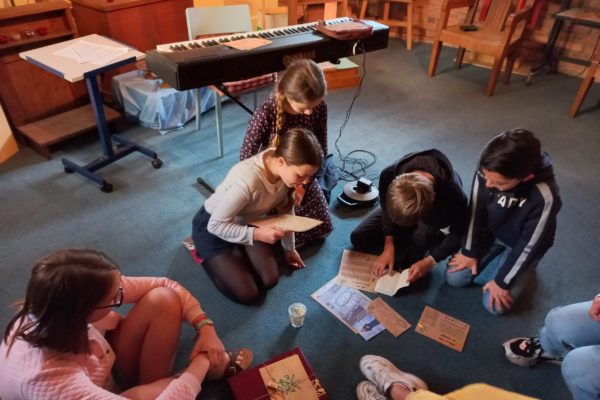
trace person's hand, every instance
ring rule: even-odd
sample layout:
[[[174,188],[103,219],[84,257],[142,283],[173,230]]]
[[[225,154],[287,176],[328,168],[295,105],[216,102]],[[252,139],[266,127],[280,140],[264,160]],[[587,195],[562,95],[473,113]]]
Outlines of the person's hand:
[[[431,271],[435,264],[435,261],[429,255],[411,265],[409,269],[408,278],[408,282],[412,283],[417,280],[421,278]]]
[[[267,227],[263,228],[259,227],[255,227],[254,232],[253,239],[266,243],[271,244],[275,243],[286,235],[287,231],[281,229],[276,227]]]
[[[190,361],[194,359],[199,353],[206,353],[211,365],[220,365],[224,363],[225,359],[225,349],[213,326],[209,325],[204,325],[198,333],[199,335],[190,355]]]
[[[294,199],[294,206],[299,206],[301,203],[306,192],[306,189],[303,184],[297,184],[296,186],[295,184]]]
[[[477,259],[465,256],[461,253],[455,253],[452,257],[448,263],[449,267],[448,272],[457,272],[461,270],[467,269],[471,270],[472,275],[477,275]]]
[[[383,252],[379,256],[375,262],[372,267],[374,272],[377,277],[383,275],[387,267],[389,275],[393,274],[394,260],[394,248],[389,249],[385,248]]]
[[[285,260],[288,264],[295,268],[299,269],[301,268],[305,268],[305,265],[299,254],[296,250],[289,250],[291,251],[286,251],[284,254]]]
[[[488,291],[490,292],[489,303],[489,308],[500,312],[507,311],[512,306],[513,300],[510,294],[509,290],[500,288],[495,281],[492,280],[483,286],[483,291],[484,293]]]
[[[589,310],[589,315],[594,321],[599,322],[600,322],[600,297],[595,297],[592,302],[592,304]]]

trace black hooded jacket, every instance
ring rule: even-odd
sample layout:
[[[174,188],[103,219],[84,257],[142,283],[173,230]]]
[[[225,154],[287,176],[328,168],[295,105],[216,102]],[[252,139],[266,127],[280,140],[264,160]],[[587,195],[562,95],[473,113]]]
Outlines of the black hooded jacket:
[[[447,157],[440,150],[433,149],[425,151],[412,153],[405,156],[393,164],[387,167],[381,172],[379,181],[380,203],[383,210],[383,231],[386,236],[393,235],[394,224],[390,219],[387,212],[387,194],[388,188],[394,178],[399,175],[416,171],[424,171],[430,173],[435,179],[434,189],[435,195],[434,203],[430,212],[420,223],[437,230],[449,230],[444,239],[436,248],[430,251],[430,255],[437,261],[441,261],[459,249],[465,231],[467,220],[467,199],[462,189],[462,184],[460,178],[453,168]]]

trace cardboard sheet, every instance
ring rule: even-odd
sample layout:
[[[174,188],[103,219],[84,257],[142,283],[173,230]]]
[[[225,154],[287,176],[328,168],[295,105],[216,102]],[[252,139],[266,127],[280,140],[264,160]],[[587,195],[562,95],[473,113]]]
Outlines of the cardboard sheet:
[[[276,227],[286,231],[299,232],[305,232],[321,224],[321,221],[315,219],[288,214],[284,214],[271,217],[263,218],[251,221],[248,224],[260,227]]]
[[[380,297],[376,297],[368,306],[367,310],[371,314],[393,335],[397,337],[403,333],[411,327],[411,324],[407,321]]]
[[[471,326],[446,314],[425,305],[425,308],[417,325],[415,331],[457,351],[462,352],[470,327]]]

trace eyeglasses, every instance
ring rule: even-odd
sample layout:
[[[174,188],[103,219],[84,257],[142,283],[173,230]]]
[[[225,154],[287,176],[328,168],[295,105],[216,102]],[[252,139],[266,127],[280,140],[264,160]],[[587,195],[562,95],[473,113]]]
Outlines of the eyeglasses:
[[[123,304],[124,294],[124,290],[122,286],[120,286],[119,289],[117,296],[118,296],[118,300],[115,303],[108,305],[96,307],[96,309],[102,309],[106,308],[119,307]]]

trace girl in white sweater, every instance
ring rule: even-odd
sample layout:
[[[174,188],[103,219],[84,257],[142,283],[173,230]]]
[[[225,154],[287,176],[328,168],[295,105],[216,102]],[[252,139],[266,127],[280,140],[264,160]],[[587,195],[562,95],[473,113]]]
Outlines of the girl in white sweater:
[[[295,186],[307,182],[319,169],[323,161],[323,153],[318,140],[310,131],[303,129],[290,129],[280,140],[277,147],[270,148],[235,165],[211,197],[207,199],[194,218],[192,236],[198,256],[203,259],[203,266],[219,290],[236,302],[249,303],[259,298],[265,290],[272,288],[278,281],[278,269],[273,244],[281,240],[286,262],[297,268],[304,268],[304,263],[295,249],[293,233],[274,228],[263,228],[251,226],[247,223],[272,211],[278,214],[293,213],[292,193]]]

